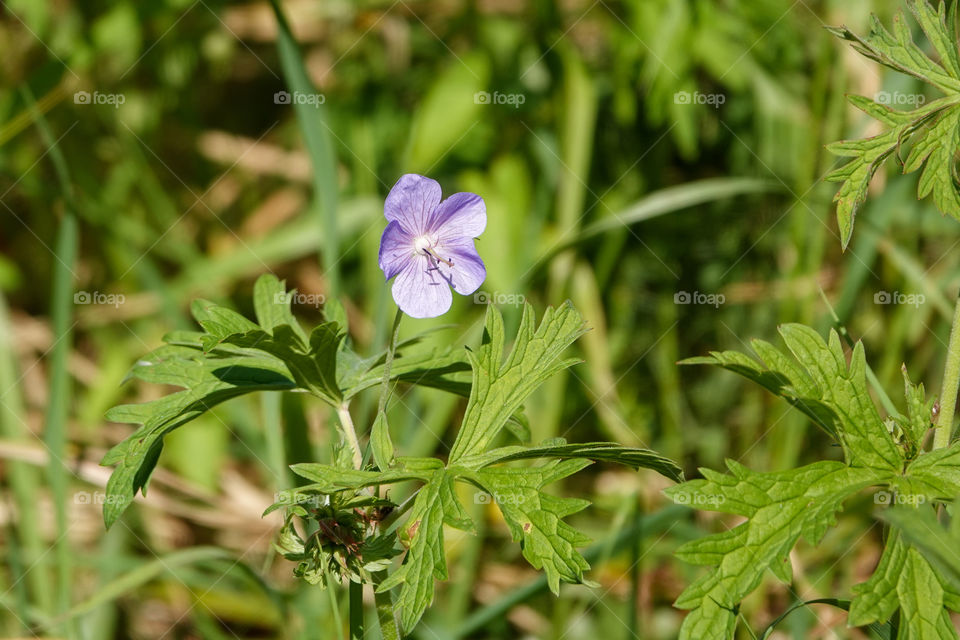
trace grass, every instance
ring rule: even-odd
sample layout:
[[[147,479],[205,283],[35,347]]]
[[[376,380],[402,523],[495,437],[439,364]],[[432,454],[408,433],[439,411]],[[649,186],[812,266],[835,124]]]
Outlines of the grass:
[[[535,440],[560,436],[647,444],[683,462],[689,476],[730,456],[758,470],[781,469],[831,451],[803,417],[725,372],[676,367],[676,360],[774,335],[777,324],[795,320],[830,327],[832,308],[853,339],[863,339],[878,386],[896,399],[904,357],[914,379],[939,388],[958,278],[957,226],[915,200],[916,178],[882,171],[846,254],[841,254],[825,174],[835,163],[821,145],[862,132],[865,121],[845,105],[844,94],[918,90],[908,80],[864,67],[821,26],[843,22],[862,31],[870,10],[889,21],[895,2],[819,3],[677,1],[481,3],[400,2],[256,3],[34,3],[6,2],[0,23],[6,51],[0,107],[0,485],[4,565],[0,573],[0,635],[79,638],[312,638],[320,628],[339,638],[349,622],[347,593],[298,583],[269,543],[279,521],[260,517],[275,491],[295,483],[285,465],[330,457],[336,414],[297,397],[238,398],[171,436],[149,493],[106,535],[96,502],[108,475],[96,462],[128,430],[101,418],[112,403],[153,397],[159,390],[123,381],[124,371],[173,329],[190,328],[187,303],[200,295],[251,313],[253,280],[271,270],[303,292],[342,303],[355,345],[369,353],[386,345],[394,306],[376,263],[384,194],[402,172],[417,171],[439,179],[446,192],[477,191],[488,202],[489,226],[477,245],[489,268],[482,290],[502,306],[510,328],[519,321],[519,295],[541,308],[571,298],[594,328],[573,350],[586,362],[550,382],[526,407]],[[595,502],[574,520],[597,541],[587,552],[599,588],[565,587],[557,599],[524,561],[496,513],[473,504],[485,520],[476,538],[448,534],[451,573],[417,638],[673,638],[683,616],[670,603],[699,572],[670,557],[680,543],[730,525],[727,519],[698,517],[662,497],[663,480],[598,465],[568,483],[564,490]],[[847,592],[880,550],[879,527],[867,536],[862,557],[845,555],[873,515],[866,497],[817,548],[800,547],[794,592],[770,582],[767,599],[748,599],[741,612],[757,631],[795,602]],[[462,403],[437,391],[401,388],[387,409],[395,443],[408,455],[445,455]],[[476,346],[484,306],[460,297],[443,319],[404,323],[404,336],[448,323],[443,339]],[[782,628],[792,638],[819,637],[844,623],[819,610],[792,613]],[[371,391],[350,407],[363,437],[378,407]],[[918,306],[874,304],[879,292],[922,293]],[[277,91],[324,95],[323,105],[275,103]],[[680,292],[724,296],[720,306],[674,303]],[[74,102],[80,90],[125,98],[120,106]],[[683,93],[724,96],[720,107],[677,101]],[[319,321],[325,306],[305,303],[294,310],[307,323]],[[494,94],[524,97],[523,104],[494,103]]]

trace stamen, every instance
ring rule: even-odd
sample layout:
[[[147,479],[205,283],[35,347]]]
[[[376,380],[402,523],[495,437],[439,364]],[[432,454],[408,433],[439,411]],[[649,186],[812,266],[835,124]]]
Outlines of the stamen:
[[[436,260],[444,263],[451,268],[455,266],[452,260],[449,260],[439,256],[432,248],[424,248],[425,252]]]

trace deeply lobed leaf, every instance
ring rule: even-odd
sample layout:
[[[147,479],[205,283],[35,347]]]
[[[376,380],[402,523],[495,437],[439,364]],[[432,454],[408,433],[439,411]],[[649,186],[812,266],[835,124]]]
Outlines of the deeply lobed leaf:
[[[843,27],[830,29],[838,36],[852,42],[855,49],[869,58],[899,72],[913,76],[943,92],[946,96],[908,112],[898,112],[862,97],[850,98],[853,104],[890,128],[873,137],[830,144],[827,149],[838,155],[854,157],[851,161],[829,174],[825,179],[842,183],[835,197],[842,245],[846,247],[851,239],[855,215],[865,200],[870,180],[886,159],[892,155],[900,159],[901,146],[914,138],[908,159],[902,163],[904,173],[912,172],[925,165],[918,187],[918,197],[923,198],[932,193],[935,205],[944,213],[960,219],[960,197],[955,162],[960,143],[960,70],[957,46],[948,21],[944,1],[936,11],[924,0],[908,0],[908,6],[939,57],[939,62],[932,60],[913,40],[902,13],[895,15],[893,33],[889,31],[872,15],[869,34],[862,37]]]
[[[815,544],[833,522],[845,499],[868,486],[884,486],[881,502],[912,505],[886,511],[884,516],[903,527],[907,543],[898,533],[890,536],[873,576],[854,590],[856,595],[850,606],[849,623],[854,627],[892,621],[899,610],[899,638],[956,639],[947,610],[960,606],[950,562],[939,565],[930,558],[945,553],[955,554],[954,546],[933,535],[934,542],[916,546],[925,529],[930,533],[936,520],[931,503],[960,495],[960,443],[925,453],[921,445],[931,427],[931,401],[926,399],[922,385],[914,385],[904,371],[905,415],[890,416],[885,425],[872,401],[865,382],[866,361],[861,344],[854,348],[848,365],[838,337],[834,332],[826,342],[810,329],[799,325],[787,325],[780,330],[793,358],[764,341],[753,344],[763,363],[735,352],[716,353],[690,362],[715,364],[737,372],[792,402],[832,435],[844,448],[845,462],[824,461],[791,470],[760,474],[729,461],[730,475],[702,469],[705,479],[687,482],[665,491],[676,501],[702,509],[727,512],[747,519],[733,529],[685,544],[676,555],[691,563],[711,566],[710,571],[683,592],[675,605],[692,610],[682,626],[681,639],[726,638],[734,636],[739,603],[758,586],[767,567],[781,580],[791,580],[788,553],[801,537]]]
[[[870,397],[866,385],[866,364],[862,344],[858,343],[851,354],[849,366],[838,335],[831,330],[828,343],[809,327],[797,324],[786,324],[779,329],[792,357],[765,341],[755,340],[752,345],[762,361],[758,361],[737,352],[713,352],[710,357],[685,360],[682,364],[714,364],[735,372],[763,386],[801,410],[839,442],[849,465],[900,471],[905,461],[904,453],[891,436]]]
[[[562,352],[587,330],[581,315],[569,301],[557,309],[548,308],[539,326],[535,331],[535,315],[531,304],[525,304],[515,344],[508,357],[503,362],[504,332],[502,316],[496,306],[490,305],[486,315],[484,344],[470,358],[473,371],[471,391],[461,427],[450,453],[451,464],[465,456],[482,452],[489,446],[514,412],[518,410],[526,398],[549,377],[577,362],[571,359],[561,359]]]

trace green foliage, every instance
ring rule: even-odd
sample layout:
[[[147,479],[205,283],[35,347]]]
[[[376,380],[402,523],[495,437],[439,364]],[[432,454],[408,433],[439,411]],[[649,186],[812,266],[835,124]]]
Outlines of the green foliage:
[[[713,352],[709,358],[687,359],[683,364],[714,364],[735,372],[756,382],[797,407],[839,442],[849,465],[895,470],[900,469],[905,458],[904,451],[892,439],[879,413],[870,399],[866,386],[866,364],[863,346],[859,342],[851,353],[849,366],[838,333],[830,331],[829,342],[825,342],[813,329],[799,324],[788,324],[780,327],[780,333],[792,357],[764,340],[755,340],[750,344],[761,358],[760,362],[738,352]]]
[[[566,459],[552,461],[538,468],[489,468],[478,470],[472,476],[479,485],[490,494],[502,512],[515,542],[521,542],[524,557],[536,568],[545,570],[550,589],[557,594],[560,581],[583,583],[583,572],[589,569],[589,564],[576,549],[589,543],[590,539],[566,523],[561,519],[588,507],[589,501],[552,496],[542,491],[545,486],[574,473],[591,464],[589,460]]]
[[[870,180],[886,159],[895,154],[905,174],[923,168],[918,187],[918,198],[924,198],[932,193],[934,202],[941,212],[960,219],[960,206],[955,157],[960,145],[960,60],[953,31],[955,23],[955,3],[948,14],[946,2],[941,2],[937,11],[924,0],[907,0],[909,8],[936,52],[940,62],[933,60],[914,42],[904,16],[899,13],[894,20],[893,33],[889,32],[876,16],[872,16],[870,33],[864,37],[858,36],[845,27],[831,28],[832,33],[851,42],[857,51],[869,58],[899,72],[910,75],[937,89],[947,95],[909,111],[899,111],[864,97],[852,96],[850,102],[888,128],[882,134],[863,139],[842,141],[828,145],[828,149],[837,155],[854,159],[827,175],[826,180],[842,183],[835,197],[842,244],[845,248],[851,239],[855,215],[865,200]],[[901,147],[908,143],[913,144],[905,160],[901,160]]]
[[[534,313],[530,305],[525,306],[516,341],[507,359],[503,362],[504,334],[503,320],[499,313],[487,313],[485,325],[484,343],[477,354],[470,357],[474,373],[470,396],[461,427],[450,453],[450,462],[455,462],[469,452],[482,452],[487,448],[510,417],[530,394],[548,378],[579,361],[572,359],[560,359],[563,351],[587,330],[580,315],[568,301],[558,309],[548,309],[539,327],[534,332]]]
[[[404,564],[379,585],[378,591],[382,593],[398,586],[402,586],[396,604],[400,611],[400,625],[406,631],[412,630],[433,600],[435,580],[446,580],[448,576],[444,552],[443,524],[469,531],[473,525],[453,491],[453,477],[443,469],[439,469],[419,492],[406,525],[401,529],[400,536],[407,550]]]
[[[396,604],[402,629],[411,631],[433,599],[435,581],[447,579],[442,527],[446,525],[472,532],[474,524],[455,493],[456,481],[477,488],[476,502],[496,502],[529,564],[545,572],[549,586],[556,594],[561,581],[581,583],[589,565],[577,549],[590,540],[562,519],[587,507],[588,501],[548,495],[544,488],[599,460],[653,469],[677,481],[682,475],[675,463],[652,451],[606,443],[568,444],[560,438],[537,445],[491,448],[509,423],[525,426],[521,405],[544,380],[578,361],[561,355],[585,330],[583,318],[569,302],[556,309],[548,309],[538,327],[531,305],[526,305],[512,351],[504,358],[505,337],[502,316],[492,305],[487,313],[483,343],[476,353],[467,354],[472,374],[468,383],[447,376],[459,372],[453,354],[408,354],[419,338],[400,343],[391,365],[390,379],[412,381],[469,395],[464,416],[448,460],[398,456],[389,433],[386,412],[378,411],[368,436],[376,469],[352,468],[349,453],[342,449],[331,463],[299,463],[290,468],[309,483],[281,492],[267,512],[283,508],[286,522],[275,545],[285,557],[297,563],[295,574],[313,584],[325,584],[331,575],[358,583],[375,581],[379,594],[399,587]],[[110,418],[144,425],[107,455],[103,464],[118,464],[110,482],[104,516],[109,527],[139,490],[144,490],[162,448],[162,437],[222,401],[258,389],[304,391],[343,412],[354,395],[384,376],[385,353],[365,360],[351,350],[339,323],[327,320],[307,335],[290,312],[290,295],[276,278],[267,274],[257,281],[253,295],[257,324],[226,308],[202,300],[191,308],[204,333],[182,332],[167,336],[167,344],[136,366],[133,375],[147,381],[179,385],[186,390],[152,402],[113,409]],[[410,511],[379,494],[382,486],[402,482],[420,483]],[[384,579],[374,578],[401,552],[404,562]],[[528,467],[504,466],[512,461],[547,458],[543,465]]]
[[[140,360],[130,374],[149,383],[179,386],[185,390],[144,404],[116,406],[107,413],[108,420],[142,425],[139,429],[105,455],[102,465],[118,465],[108,484],[103,518],[109,528],[124,511],[139,491],[144,491],[161,452],[164,436],[225,400],[258,390],[307,391],[333,407],[382,379],[383,371],[382,357],[363,360],[344,344],[344,332],[336,322],[325,322],[307,334],[290,312],[291,295],[276,277],[266,274],[255,284],[254,303],[258,324],[231,310],[207,301],[195,301],[190,310],[205,332],[173,332],[164,337],[167,344]],[[458,383],[451,376],[462,369],[450,354],[417,354],[410,357],[398,352],[390,378],[467,394],[470,386]],[[417,344],[415,339],[400,346],[407,347]]]
[[[960,545],[960,519],[957,511],[960,504],[954,502],[950,507],[950,517],[947,526],[942,525],[934,510],[919,510],[906,506],[896,506],[883,512],[882,519],[891,524],[900,534],[904,538],[930,562],[938,576],[942,576],[945,595],[955,603],[960,592],[960,558],[957,554],[957,550]],[[950,607],[956,610],[958,604],[954,604]]]
[[[828,342],[802,325],[785,325],[780,331],[790,355],[761,340],[752,344],[761,361],[736,352],[720,352],[685,363],[718,365],[755,381],[800,409],[838,441],[844,451],[844,461],[822,461],[783,471],[760,473],[728,460],[729,475],[703,469],[704,479],[690,481],[665,490],[677,502],[698,508],[739,515],[747,520],[730,530],[682,545],[676,555],[690,563],[714,567],[680,594],[675,606],[692,610],[682,625],[681,638],[730,638],[735,632],[739,603],[759,585],[767,568],[781,581],[792,581],[789,554],[800,538],[816,545],[833,523],[845,500],[868,487],[884,487],[876,502],[912,505],[912,512],[933,515],[929,503],[960,495],[960,443],[927,453],[921,447],[930,427],[931,402],[924,397],[922,386],[912,384],[904,371],[907,416],[892,416],[885,422],[871,400],[867,387],[864,348],[858,342],[847,359],[836,332],[831,331]],[[900,638],[956,638],[946,610],[958,603],[946,591],[944,574],[897,535],[890,536],[873,577],[858,587],[850,607],[849,624],[860,627],[893,619],[899,609]]]
[[[114,406],[106,415],[108,420],[142,425],[132,435],[109,451],[102,461],[102,465],[117,465],[107,485],[107,499],[104,505],[104,520],[110,527],[129,505],[138,491],[146,491],[147,483],[161,452],[163,436],[194,419],[220,402],[254,391],[294,389],[295,385],[286,369],[272,358],[242,354],[226,348],[206,355],[199,349],[171,344],[155,351],[137,363],[131,374],[147,382],[180,386],[185,390],[143,404]]]

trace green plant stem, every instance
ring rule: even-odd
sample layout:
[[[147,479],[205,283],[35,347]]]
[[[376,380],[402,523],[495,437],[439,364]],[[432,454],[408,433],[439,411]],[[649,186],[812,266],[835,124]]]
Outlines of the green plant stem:
[[[349,614],[350,640],[362,640],[365,635],[363,601],[363,584],[351,581],[349,585]],[[395,317],[386,355],[378,409],[378,413],[385,411],[389,390],[390,372],[394,355],[402,312],[398,309]],[[346,438],[353,451],[353,461],[355,469],[361,469],[363,465],[363,456],[347,402],[338,406],[338,414]],[[390,624],[392,616],[392,601],[387,593],[385,598],[377,596],[378,621],[381,626],[381,633],[385,638],[396,637],[396,623]],[[387,610],[391,611],[389,617],[385,616]]]
[[[947,447],[950,443],[958,391],[960,387],[960,298],[957,299],[951,329],[946,359],[940,403],[940,411],[934,437],[933,446],[934,450]]]
[[[381,571],[373,574],[373,586],[377,615],[377,621],[383,640],[398,640],[401,636],[395,616],[393,599],[390,592],[378,592],[378,586],[386,577],[387,571]],[[399,328],[402,317],[402,313],[398,307],[395,315],[388,343],[378,404],[378,415],[385,412],[390,390],[390,375],[399,333]],[[395,521],[412,503],[412,499],[408,499],[404,504],[399,506],[390,516],[381,523],[382,530]],[[379,486],[374,490],[379,496]]]
[[[349,635],[350,640],[361,640],[364,636],[363,613],[363,587],[362,583],[356,583],[350,580],[348,588]],[[356,469],[361,469],[363,465],[363,460],[359,442],[353,421],[349,411],[349,404],[345,402],[338,406],[337,411],[344,434],[353,453],[353,464]]]
[[[362,469],[362,453],[354,424],[349,409],[349,403],[345,402],[337,406],[337,412],[342,428],[345,437],[352,450],[354,467],[357,469]]]
[[[335,626],[339,633],[343,629],[340,611],[340,606],[337,595],[337,584],[331,572],[324,568],[324,575],[327,585],[326,591],[329,595],[330,605],[334,620]]]
[[[398,307],[394,320],[388,344],[380,393],[378,408],[378,414],[385,411],[389,393],[389,386],[391,370],[395,352],[396,345],[398,340],[400,323],[402,318],[402,312]]]
[[[349,581],[349,612],[350,640],[363,640],[365,634],[363,608],[363,583]]]
[[[384,570],[373,573],[373,587],[377,614],[377,618],[383,640],[400,640],[401,636],[396,620],[393,599],[390,591],[378,592],[378,585],[387,577],[387,571]]]

